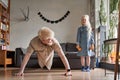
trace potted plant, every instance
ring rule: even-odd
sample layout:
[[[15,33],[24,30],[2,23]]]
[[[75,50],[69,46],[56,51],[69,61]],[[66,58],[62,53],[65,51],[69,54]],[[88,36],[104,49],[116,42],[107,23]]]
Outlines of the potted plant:
[[[99,13],[99,17],[100,25],[104,26],[106,23],[107,17],[105,11],[104,4],[103,0],[101,0],[100,8]]]
[[[104,49],[103,51],[104,45],[104,41],[106,38],[106,27],[107,15],[106,15],[104,2],[103,1],[105,0],[101,0],[100,3],[100,9],[98,13],[99,15],[98,19],[99,17],[99,24],[100,24],[98,28],[98,31],[100,35],[100,58],[105,56],[104,53]]]
[[[114,40],[114,38],[117,38],[117,32],[118,20],[119,14],[118,16],[118,11],[117,6],[118,8],[118,1],[120,0],[110,0],[110,8],[109,21],[109,28],[108,39],[110,40]],[[107,55],[106,53],[107,56],[105,57],[110,58],[108,57],[112,58],[108,55],[113,55],[111,54],[115,53],[116,48],[114,46],[116,45],[110,44],[109,45],[105,45],[104,49],[107,50]],[[113,50],[114,50],[114,51],[113,52]],[[111,58],[111,60],[112,60],[112,59]]]
[[[110,0],[110,18],[109,16],[110,22],[109,20],[110,24],[109,22],[110,26],[108,38],[109,39],[113,38],[117,38],[117,31],[118,19],[119,15],[118,17],[118,4],[119,0]]]

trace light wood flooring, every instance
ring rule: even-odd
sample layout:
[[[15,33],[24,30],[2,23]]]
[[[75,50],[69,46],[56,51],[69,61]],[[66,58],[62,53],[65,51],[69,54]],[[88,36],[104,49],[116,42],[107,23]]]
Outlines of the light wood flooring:
[[[108,73],[105,77],[105,71],[104,69],[96,68],[95,69],[90,71],[91,72],[82,72],[79,70],[72,70],[72,76],[64,76],[65,70],[63,69],[51,69],[51,71],[49,71],[45,69],[37,69],[39,68],[35,69],[34,68],[30,69],[25,69],[25,75],[23,76],[14,76],[14,74],[18,72],[19,69],[17,68],[7,68],[5,71],[4,68],[0,68],[0,80],[114,80],[114,72],[110,71],[107,70],[107,74]],[[109,74],[110,73],[112,74]]]

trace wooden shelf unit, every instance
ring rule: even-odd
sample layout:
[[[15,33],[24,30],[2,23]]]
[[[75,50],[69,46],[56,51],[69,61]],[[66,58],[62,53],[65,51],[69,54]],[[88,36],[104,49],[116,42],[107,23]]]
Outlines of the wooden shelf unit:
[[[8,64],[12,64],[12,58],[7,58],[7,53],[9,50],[8,51],[7,46],[9,46],[9,44],[10,40],[9,42],[10,34],[10,0],[7,0],[7,4],[5,7],[6,2],[5,4],[4,1],[1,0],[0,3],[0,65],[4,65],[5,70],[7,65]]]

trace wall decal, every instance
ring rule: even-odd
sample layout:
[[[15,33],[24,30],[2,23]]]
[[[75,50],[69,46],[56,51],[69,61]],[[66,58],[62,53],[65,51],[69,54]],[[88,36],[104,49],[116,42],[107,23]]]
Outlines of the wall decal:
[[[20,8],[21,11],[24,17],[24,20],[27,21],[29,20],[29,6],[28,5],[27,10],[26,14],[23,10],[23,9]]]
[[[52,24],[60,22],[66,18],[70,13],[70,11],[67,11],[64,16],[63,15],[60,19],[56,20],[50,20],[44,17],[41,12],[38,12],[38,14],[42,20],[46,21],[47,23],[51,23]]]

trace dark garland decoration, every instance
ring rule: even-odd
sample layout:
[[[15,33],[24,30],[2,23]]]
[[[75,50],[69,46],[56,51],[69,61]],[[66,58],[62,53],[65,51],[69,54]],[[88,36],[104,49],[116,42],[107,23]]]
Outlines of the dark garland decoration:
[[[59,19],[57,20],[50,20],[44,17],[41,13],[42,12],[38,12],[38,14],[41,18],[43,20],[47,22],[52,24],[60,22],[63,20],[69,15],[70,11],[67,11],[65,15]]]

